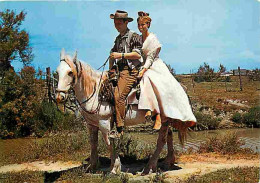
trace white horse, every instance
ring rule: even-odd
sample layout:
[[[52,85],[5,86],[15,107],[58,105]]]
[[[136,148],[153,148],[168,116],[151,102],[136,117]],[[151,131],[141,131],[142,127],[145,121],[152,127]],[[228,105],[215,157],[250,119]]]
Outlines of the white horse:
[[[121,170],[121,165],[119,156],[115,152],[109,138],[111,127],[112,108],[109,103],[103,102],[99,107],[98,94],[100,89],[99,81],[103,82],[106,77],[102,77],[102,73],[94,70],[91,66],[82,62],[77,60],[77,53],[72,59],[69,55],[65,55],[64,49],[62,49],[60,59],[60,64],[57,69],[57,71],[59,78],[56,96],[56,100],[60,102],[66,99],[68,91],[71,87],[74,89],[76,97],[82,110],[82,114],[87,122],[90,135],[91,152],[90,161],[90,169],[97,169],[98,155],[97,151],[98,141],[98,130],[101,130],[103,137],[110,152],[111,164],[111,173],[119,173]],[[159,155],[165,144],[167,141],[168,153],[164,163],[168,166],[172,166],[175,161],[173,146],[172,130],[169,130],[169,124],[173,125],[174,123],[169,123],[169,120],[162,118],[162,126],[159,132],[156,149],[149,161],[142,174],[148,174],[151,170],[155,172],[157,165]],[[145,110],[138,110],[138,105],[133,105],[132,110],[127,112],[125,120],[125,126],[131,126],[143,123],[145,122]],[[107,75],[107,72],[103,72],[103,76]],[[182,133],[180,140],[183,139]]]

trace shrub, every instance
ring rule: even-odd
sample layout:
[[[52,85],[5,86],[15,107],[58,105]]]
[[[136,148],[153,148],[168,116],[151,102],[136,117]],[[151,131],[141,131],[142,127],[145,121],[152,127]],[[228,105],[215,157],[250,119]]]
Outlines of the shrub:
[[[214,108],[213,112],[217,115],[215,116],[219,116],[222,112],[220,109]]]
[[[138,139],[134,138],[130,135],[124,135],[122,139],[118,142],[118,146],[117,144],[119,154],[124,157],[130,161],[135,160],[146,159],[150,157],[156,147],[156,145],[155,143],[151,144],[144,144]]]
[[[247,126],[251,126],[259,128],[260,126],[260,106],[256,106],[251,108],[250,108],[248,112],[249,113],[245,113],[242,118],[242,122],[246,124]]]
[[[231,77],[229,76],[219,76],[217,80],[219,82],[231,82]]]
[[[46,131],[50,131],[62,129],[62,128],[69,129],[73,121],[70,114],[65,114],[58,110],[55,104],[48,103],[44,101],[45,91],[44,86],[44,81],[35,77],[36,73],[33,67],[24,67],[18,75],[12,70],[5,72],[4,76],[1,80],[0,87],[0,138],[8,138],[21,137],[28,136],[32,134],[36,134],[38,136],[42,136]]]
[[[43,136],[46,131],[51,131],[70,130],[74,125],[73,126],[74,119],[74,115],[68,113],[64,113],[57,109],[57,107],[54,103],[50,103],[46,101],[43,101],[37,111],[34,119],[32,119],[32,123],[35,124],[33,130],[37,136]]]
[[[219,124],[220,120],[220,118],[215,118],[208,114],[204,114],[200,112],[195,112],[194,114],[198,122],[196,125],[196,127],[200,130],[212,130],[217,128]]]
[[[244,142],[240,140],[236,134],[234,133],[229,133],[221,137],[214,137],[210,138],[205,142],[200,144],[198,152],[200,153],[204,153],[215,152],[222,154],[234,154],[242,152],[246,152],[253,153],[253,152],[251,149],[241,148],[241,145],[244,145]]]
[[[237,123],[241,123],[242,121],[242,115],[240,113],[236,112],[237,113],[234,113],[231,119],[233,122]]]
[[[44,85],[44,81],[35,79],[35,72],[34,68],[30,67],[24,67],[19,75],[12,70],[6,71],[5,76],[1,81],[0,90],[0,120],[1,126],[0,137],[12,137],[25,136],[30,135],[31,131],[32,124],[32,120],[35,116],[35,111],[36,111],[44,96],[44,94],[41,89]]]

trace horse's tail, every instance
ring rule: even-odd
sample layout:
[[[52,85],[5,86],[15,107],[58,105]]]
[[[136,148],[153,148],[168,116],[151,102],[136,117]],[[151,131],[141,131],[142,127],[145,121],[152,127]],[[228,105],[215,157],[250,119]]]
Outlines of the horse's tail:
[[[184,146],[185,141],[187,140],[187,134],[188,128],[184,128],[186,129],[179,129],[178,132],[178,136],[181,146]]]
[[[185,140],[186,142],[188,129],[189,126],[183,122],[179,120],[172,120],[170,124],[171,124],[171,126],[178,130],[178,137],[181,145],[184,146]]]

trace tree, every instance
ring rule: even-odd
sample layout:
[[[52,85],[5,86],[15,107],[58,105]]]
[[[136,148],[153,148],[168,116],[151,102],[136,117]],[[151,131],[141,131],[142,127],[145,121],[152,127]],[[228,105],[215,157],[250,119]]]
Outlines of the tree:
[[[219,69],[219,71],[218,71],[220,74],[224,72],[226,72],[226,67],[223,66],[225,65],[220,64]]]
[[[5,76],[2,80],[2,84],[0,86],[0,137],[17,135],[18,136],[25,136],[30,134],[34,125],[34,119],[37,115],[37,111],[43,99],[44,95],[43,89],[44,85],[44,81],[35,78],[35,71],[33,67],[29,67],[27,66],[22,69],[20,74],[16,74],[13,70],[6,71]]]
[[[213,81],[213,80],[215,77],[214,69],[209,66],[209,63],[208,65],[205,61],[204,64],[200,66],[196,74],[196,77],[193,79],[197,82],[202,82],[204,81],[209,82]]]
[[[249,74],[249,79],[255,81],[260,81],[260,69],[258,68],[256,68],[252,70]]]
[[[171,66],[170,64],[166,64],[166,65],[168,68],[171,74],[174,76],[176,75],[175,71]]]
[[[32,60],[33,58],[32,49],[29,45],[29,34],[24,30],[20,30],[21,25],[25,18],[26,14],[23,10],[18,14],[16,16],[16,13],[8,9],[0,13],[0,70],[4,70],[4,71],[8,70],[12,68],[11,63],[12,61],[17,60],[23,62],[24,65],[28,65]]]

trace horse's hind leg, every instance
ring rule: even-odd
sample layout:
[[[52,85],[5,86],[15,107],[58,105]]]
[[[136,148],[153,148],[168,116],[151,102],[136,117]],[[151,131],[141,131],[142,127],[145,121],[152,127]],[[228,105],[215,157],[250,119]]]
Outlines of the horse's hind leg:
[[[166,142],[167,135],[168,129],[168,124],[165,122],[161,128],[159,132],[159,136],[157,140],[157,147],[154,153],[149,161],[147,166],[145,168],[142,174],[144,175],[149,173],[151,169],[154,171],[156,170],[158,160],[160,153],[164,146]]]
[[[90,136],[91,152],[90,161],[89,160],[90,166],[90,170],[94,170],[97,169],[98,159],[98,148],[97,150],[98,146],[98,127],[88,125],[89,132]]]
[[[174,165],[175,161],[175,158],[173,146],[173,133],[171,128],[168,129],[167,142],[167,149],[168,151],[167,156],[163,163],[165,166],[166,164],[166,168],[169,168]]]

